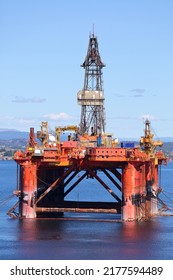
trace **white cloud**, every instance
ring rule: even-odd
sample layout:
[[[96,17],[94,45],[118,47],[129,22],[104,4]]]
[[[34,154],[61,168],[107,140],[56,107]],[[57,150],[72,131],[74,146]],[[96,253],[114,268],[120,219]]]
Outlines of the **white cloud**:
[[[69,115],[63,112],[62,112],[58,114],[56,114],[52,113],[44,115],[43,117],[49,120],[54,120],[52,121],[61,120],[69,120],[73,118]]]
[[[0,126],[12,129],[13,127],[13,129],[17,129],[24,128],[24,127],[29,128],[29,127],[34,125],[35,124],[35,120],[32,118],[19,117],[19,118],[14,116],[10,116],[6,115],[7,116],[0,116]]]
[[[137,89],[133,89],[129,91],[131,92],[127,94],[123,94],[115,93],[115,96],[119,98],[125,98],[130,97],[139,98],[144,96],[145,90],[146,89],[135,88]]]
[[[42,103],[46,101],[46,100],[45,98],[37,97],[29,97],[15,96],[13,100],[12,101],[12,102],[19,103]]]
[[[134,92],[138,94],[141,94],[145,92],[145,89],[135,88],[137,89],[132,89],[131,92]]]
[[[30,125],[35,123],[35,120],[34,119],[30,119],[20,118],[22,119],[17,119],[16,122],[21,125],[25,125],[23,126],[27,125]]]
[[[139,98],[144,96],[145,90],[146,89],[135,88],[137,89],[134,89],[130,90],[130,97]]]

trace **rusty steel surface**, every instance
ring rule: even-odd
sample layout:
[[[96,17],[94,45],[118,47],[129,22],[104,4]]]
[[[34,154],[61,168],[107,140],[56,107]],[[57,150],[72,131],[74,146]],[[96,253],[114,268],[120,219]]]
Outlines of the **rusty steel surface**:
[[[117,212],[117,210],[115,209],[105,209],[97,208],[99,209],[93,208],[62,208],[64,207],[58,208],[51,208],[41,207],[37,207],[36,210],[38,213],[41,212],[72,212],[72,213],[76,212],[81,213],[103,213],[116,214]]]
[[[167,157],[160,150],[154,154],[146,152],[139,147],[130,148],[112,147],[88,147],[88,142],[85,147],[83,142],[70,140],[62,143],[50,143],[44,142],[44,146],[37,146],[33,147],[33,141],[31,141],[32,147],[28,146],[25,152],[17,151],[14,157],[15,161],[20,165],[20,189],[15,192],[19,199],[20,209],[19,217],[34,218],[40,213],[65,212],[79,212],[83,213],[87,212],[102,213],[121,213],[123,221],[139,220],[147,218],[158,213],[157,197],[158,189],[158,166],[165,162]],[[86,207],[75,207],[77,206],[66,207],[64,199],[66,195],[70,192],[87,176],[96,180],[101,186],[105,188],[108,192],[115,200],[115,210],[111,204],[109,208]],[[97,169],[102,172],[110,179],[113,184],[121,193],[120,198],[98,174],[97,176]],[[78,175],[80,171],[86,172],[81,176],[65,191],[65,187]],[[38,193],[41,185],[39,178],[47,184],[43,189],[42,193]],[[57,202],[51,202],[52,199],[51,192],[57,198]],[[121,169],[120,173],[117,169]]]

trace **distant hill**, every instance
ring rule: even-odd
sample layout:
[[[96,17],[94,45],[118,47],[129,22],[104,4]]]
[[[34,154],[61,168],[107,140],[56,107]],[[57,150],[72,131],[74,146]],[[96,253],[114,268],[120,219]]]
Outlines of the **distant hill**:
[[[20,149],[24,150],[26,147],[28,143],[29,137],[29,132],[24,132],[16,130],[4,129],[0,129],[0,149],[4,148],[9,149],[17,150]],[[168,156],[173,159],[173,137],[160,137],[160,141],[161,139],[164,143],[164,144],[161,148],[162,151]],[[119,138],[119,147],[121,142],[133,142],[136,144],[134,145],[139,145],[139,139],[131,138]],[[62,141],[67,141],[67,137],[68,138],[66,134],[63,134],[61,140]],[[158,140],[156,139],[154,138],[154,140]]]
[[[140,140],[140,136],[137,140],[137,138],[123,138],[119,137],[118,140],[119,138],[119,142],[124,142],[122,141],[129,142],[139,142]],[[164,142],[164,143],[167,142],[172,142],[173,144],[173,137],[159,137],[159,140],[157,137],[153,137],[153,140],[157,140],[155,141],[160,140]]]
[[[5,140],[20,139],[27,139],[25,138],[29,139],[28,138],[29,133],[28,132],[24,132],[16,130],[0,129],[0,140]]]
[[[173,137],[160,137],[160,140],[164,142],[172,142],[173,144]]]
[[[16,130],[14,129],[4,129],[0,128],[0,140],[4,140],[21,139],[28,139],[29,136],[29,132]],[[140,141],[140,137],[138,138],[126,138],[118,137],[119,142],[127,141],[128,142],[138,142]],[[164,142],[172,142],[173,144],[173,137],[161,137],[158,139]],[[155,140],[159,140],[154,137],[153,139]],[[66,136],[62,136],[65,137],[66,139]]]

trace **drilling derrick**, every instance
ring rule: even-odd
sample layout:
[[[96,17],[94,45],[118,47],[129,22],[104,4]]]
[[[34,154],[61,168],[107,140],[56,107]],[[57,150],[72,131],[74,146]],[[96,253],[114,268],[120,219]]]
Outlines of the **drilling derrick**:
[[[78,100],[78,104],[82,106],[81,112],[80,129],[80,134],[82,135],[91,133],[93,135],[103,134],[105,131],[105,124],[104,101],[104,97],[102,85],[102,68],[105,66],[101,60],[98,47],[98,42],[96,37],[92,34],[89,39],[89,42],[87,54],[85,60],[81,66],[85,69],[84,85],[83,90],[79,91],[77,96]]]

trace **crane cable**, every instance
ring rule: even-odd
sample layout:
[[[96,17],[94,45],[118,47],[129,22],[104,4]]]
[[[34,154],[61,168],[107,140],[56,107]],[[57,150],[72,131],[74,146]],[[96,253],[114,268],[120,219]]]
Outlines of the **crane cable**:
[[[12,199],[15,195],[14,194],[10,196],[3,200],[1,200],[0,204],[0,208],[4,206],[8,201]]]

